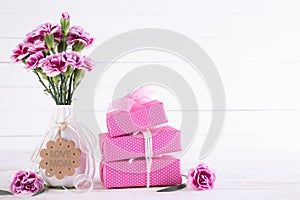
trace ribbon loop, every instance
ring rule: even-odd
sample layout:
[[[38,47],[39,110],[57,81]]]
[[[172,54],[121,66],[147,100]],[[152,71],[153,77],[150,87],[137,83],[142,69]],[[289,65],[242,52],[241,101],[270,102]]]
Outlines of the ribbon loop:
[[[126,111],[128,112],[135,106],[139,106],[142,104],[152,101],[152,99],[148,97],[154,92],[147,86],[143,86],[133,91],[127,95],[119,99],[113,100],[110,104],[107,109],[108,112],[118,111],[118,110],[122,111]]]

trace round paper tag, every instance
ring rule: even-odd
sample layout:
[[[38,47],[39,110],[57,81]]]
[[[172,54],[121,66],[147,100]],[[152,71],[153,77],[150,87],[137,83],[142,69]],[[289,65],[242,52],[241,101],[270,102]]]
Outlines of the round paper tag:
[[[51,177],[54,176],[58,179],[62,179],[66,176],[70,176],[74,175],[75,171],[75,169],[79,167],[81,164],[80,158],[81,152],[80,148],[75,148],[75,144],[73,141],[69,141],[62,138],[59,138],[55,141],[50,141],[46,144],[46,148],[40,151],[40,155],[42,159],[40,162],[40,167],[43,169],[47,169],[45,173],[47,177]]]

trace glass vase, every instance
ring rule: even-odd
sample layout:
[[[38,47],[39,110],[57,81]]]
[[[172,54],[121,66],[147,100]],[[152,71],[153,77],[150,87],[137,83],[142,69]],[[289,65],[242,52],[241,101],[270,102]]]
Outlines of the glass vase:
[[[56,187],[60,186],[64,188],[70,188],[74,187],[78,189],[85,189],[93,187],[93,180],[95,173],[95,164],[94,151],[96,147],[96,140],[93,134],[85,127],[77,122],[74,115],[73,108],[71,105],[57,105],[54,112],[49,128],[42,142],[33,155],[32,160],[33,162],[38,163],[41,174],[46,184],[50,186]]]

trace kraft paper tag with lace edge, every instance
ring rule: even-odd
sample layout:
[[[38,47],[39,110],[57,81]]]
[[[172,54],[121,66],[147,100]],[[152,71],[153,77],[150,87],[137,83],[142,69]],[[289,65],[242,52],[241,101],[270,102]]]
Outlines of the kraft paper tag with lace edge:
[[[47,171],[45,173],[47,177],[51,177],[55,176],[58,179],[62,179],[66,176],[71,176],[75,174],[75,169],[81,165],[80,154],[81,156],[81,151],[79,148],[75,148],[75,144],[73,141],[69,141],[61,137],[61,131],[65,128],[65,124],[59,128],[58,132],[59,138],[55,141],[50,141],[46,143],[46,148],[41,150],[39,153],[42,159],[39,166]]]

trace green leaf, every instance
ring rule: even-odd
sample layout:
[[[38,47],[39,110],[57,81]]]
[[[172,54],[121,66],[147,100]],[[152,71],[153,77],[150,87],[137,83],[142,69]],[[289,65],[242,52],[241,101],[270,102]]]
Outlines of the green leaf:
[[[186,187],[186,184],[182,184],[174,186],[173,186],[163,189],[156,191],[159,192],[170,192],[178,190],[180,190]]]
[[[43,79],[44,79],[48,80],[48,76],[44,73],[40,73]]]
[[[73,85],[74,83],[74,88],[76,88],[80,83],[83,78],[84,78],[85,74],[85,70],[81,69],[75,69],[74,72],[74,81]]]
[[[44,89],[45,94],[46,93],[50,93],[50,89]]]
[[[39,195],[45,192],[46,191],[46,187],[43,188],[43,189],[39,191],[32,195],[32,197]]]
[[[75,189],[75,187],[66,187],[58,186],[54,186],[46,185],[47,188],[53,189],[64,190],[65,188],[68,189]]]
[[[30,58],[30,55],[25,56],[22,60],[23,64],[27,65],[26,60],[29,56]]]
[[[26,58],[23,58],[22,60],[23,64],[27,65],[26,60]]]
[[[60,75],[55,76],[53,78],[53,82],[57,85],[60,81]]]
[[[10,192],[5,190],[0,190],[0,194],[1,196],[4,195],[14,195]]]

